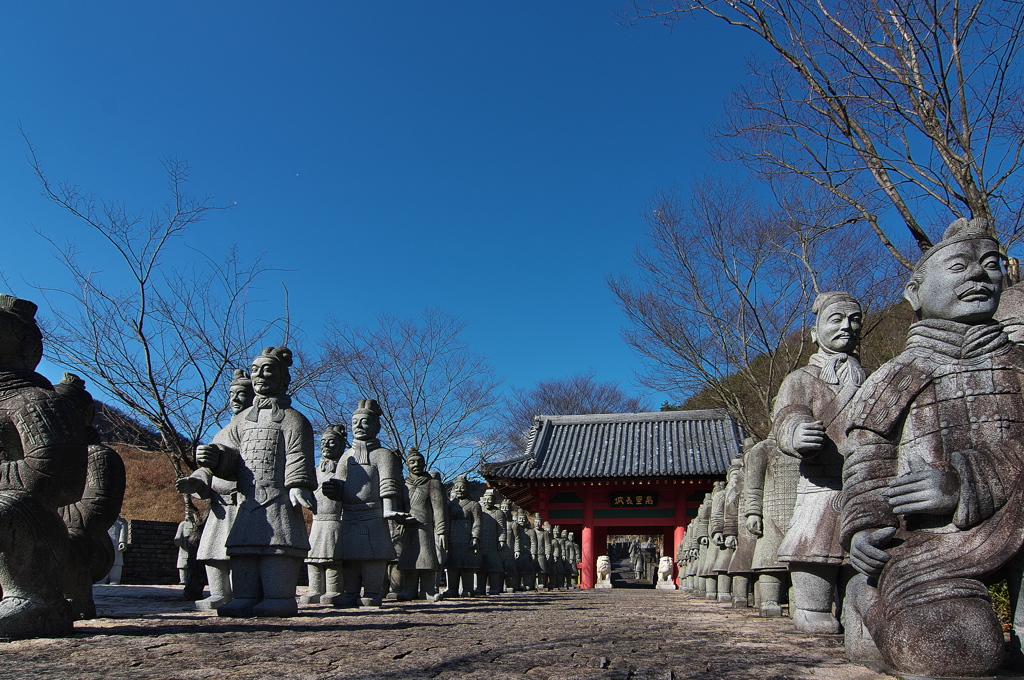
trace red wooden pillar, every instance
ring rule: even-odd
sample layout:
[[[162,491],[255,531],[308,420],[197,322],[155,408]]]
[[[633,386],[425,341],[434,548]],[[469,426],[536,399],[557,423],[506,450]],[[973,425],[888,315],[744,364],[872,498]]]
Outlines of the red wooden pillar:
[[[596,560],[594,534],[593,491],[589,488],[583,496],[583,511],[581,539],[582,543],[582,563],[581,588],[593,588],[596,581]]]
[[[684,539],[687,522],[687,493],[688,487],[685,485],[677,485],[675,490],[676,496],[675,519],[676,524],[673,537],[672,552],[668,554],[675,560],[676,551]],[[678,575],[678,565],[676,565],[676,585],[680,586]]]

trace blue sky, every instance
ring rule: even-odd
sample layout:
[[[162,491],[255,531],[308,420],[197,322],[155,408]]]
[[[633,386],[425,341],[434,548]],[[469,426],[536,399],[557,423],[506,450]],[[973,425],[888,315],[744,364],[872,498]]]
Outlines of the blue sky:
[[[59,241],[74,237],[99,270],[110,263],[77,224],[41,197],[17,129],[21,123],[52,178],[74,180],[103,198],[124,199],[131,207],[156,206],[166,196],[160,160],[171,155],[188,160],[193,169],[191,189],[235,207],[212,216],[192,233],[194,247],[216,258],[235,243],[246,258],[266,252],[269,264],[287,271],[263,278],[263,294],[272,304],[283,305],[282,282],[289,287],[292,319],[315,340],[328,313],[356,325],[371,323],[374,313],[413,316],[426,307],[438,307],[468,321],[467,339],[514,386],[593,369],[599,379],[630,385],[640,362],[619,338],[624,319],[604,284],[606,274],[631,270],[631,255],[643,236],[643,202],[658,188],[684,186],[712,165],[703,131],[722,113],[723,100],[744,78],[746,60],[757,45],[744,32],[710,20],[680,22],[671,30],[653,21],[625,28],[615,15],[623,0],[452,2],[349,3],[182,2],[5,3],[0,14],[0,219],[4,248],[0,271],[23,298],[38,299],[30,284],[49,285],[64,278],[36,228]],[[651,395],[655,408],[666,395]]]

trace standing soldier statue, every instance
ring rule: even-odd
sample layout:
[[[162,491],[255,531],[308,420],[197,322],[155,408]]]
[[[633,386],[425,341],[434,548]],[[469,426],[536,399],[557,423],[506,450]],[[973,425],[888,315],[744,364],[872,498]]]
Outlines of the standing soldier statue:
[[[211,596],[194,603],[198,610],[214,610],[232,599],[233,595],[230,574],[230,565],[226,545],[227,538],[236,513],[237,501],[237,481],[214,477],[208,468],[199,467],[191,476],[176,480],[176,490],[180,493],[186,493],[208,502],[208,509],[195,559],[203,563]],[[234,418],[252,405],[255,395],[250,377],[244,370],[236,369],[229,387],[228,405]]]
[[[379,607],[382,601],[388,562],[396,557],[388,520],[404,523],[410,519],[408,513],[400,511],[402,496],[401,461],[391,450],[383,447],[377,437],[380,431],[382,411],[376,400],[362,399],[353,414],[351,424],[352,444],[339,460],[333,479],[324,482],[321,488],[326,497],[341,504],[341,543],[343,595],[338,604],[343,607]]]
[[[287,394],[293,355],[287,347],[267,347],[253,360],[250,375],[255,393],[253,405],[238,415],[206,445],[197,446],[197,461],[220,479],[237,481],[238,503],[235,520],[230,529],[226,545],[231,567],[234,598],[217,609],[219,616],[238,617],[263,616],[285,617],[297,614],[295,591],[304,560],[309,548],[301,506],[315,510],[313,494],[315,486],[313,431],[307,419],[291,407],[291,399]]]
[[[855,352],[861,338],[862,314],[860,304],[846,292],[820,292],[811,307],[817,318],[811,337],[819,348],[806,365],[789,374],[782,382],[774,405],[773,434],[782,452],[799,460],[800,475],[791,523],[778,551],[779,560],[788,563],[793,589],[792,617],[797,630],[818,634],[837,634],[841,625],[833,613],[833,604],[840,606],[842,592],[849,575],[840,578],[841,567],[847,560],[839,539],[839,509],[848,406],[866,377]]]
[[[416,523],[405,526],[402,536],[402,549],[398,564],[401,577],[402,588],[398,595],[399,600],[425,599],[429,601],[437,601],[437,574],[441,567],[438,557],[438,547],[447,550],[447,504],[442,483],[427,471],[425,458],[418,448],[411,447],[407,450],[406,465],[408,472],[405,482],[408,497],[407,506],[412,517]]]

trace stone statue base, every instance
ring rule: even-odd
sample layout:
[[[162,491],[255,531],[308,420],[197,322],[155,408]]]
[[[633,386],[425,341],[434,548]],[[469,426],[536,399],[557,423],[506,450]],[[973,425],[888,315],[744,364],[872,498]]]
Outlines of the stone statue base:
[[[597,589],[609,589],[613,587],[610,582],[598,582],[600,583],[595,583],[594,588]]]
[[[661,582],[659,581],[656,585],[656,590],[660,590],[673,591],[677,590],[677,586],[671,582]]]

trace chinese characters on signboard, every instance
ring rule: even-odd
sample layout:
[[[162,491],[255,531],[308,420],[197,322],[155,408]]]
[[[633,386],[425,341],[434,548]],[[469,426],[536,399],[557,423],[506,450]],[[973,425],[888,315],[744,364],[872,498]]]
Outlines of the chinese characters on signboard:
[[[652,507],[657,506],[657,492],[645,491],[641,492],[633,491],[622,491],[611,493],[609,502],[612,508],[643,507]]]

